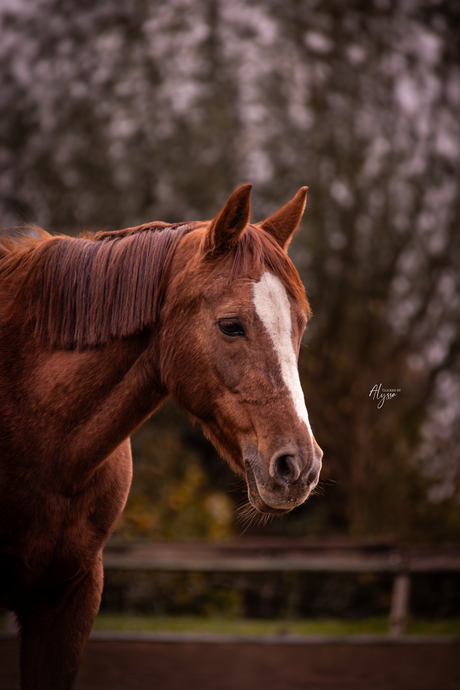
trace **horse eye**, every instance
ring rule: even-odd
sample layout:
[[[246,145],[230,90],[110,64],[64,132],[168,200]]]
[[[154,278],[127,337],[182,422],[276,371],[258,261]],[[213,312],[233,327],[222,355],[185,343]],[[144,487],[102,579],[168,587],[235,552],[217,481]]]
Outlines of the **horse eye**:
[[[225,319],[219,321],[218,324],[220,329],[225,335],[232,336],[244,336],[245,332],[240,322],[236,319]]]

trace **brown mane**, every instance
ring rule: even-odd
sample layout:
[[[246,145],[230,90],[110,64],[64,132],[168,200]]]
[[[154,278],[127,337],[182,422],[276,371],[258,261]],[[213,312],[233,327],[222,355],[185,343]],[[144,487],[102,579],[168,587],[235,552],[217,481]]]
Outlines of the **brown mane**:
[[[29,321],[35,322],[35,336],[53,346],[67,349],[89,347],[106,343],[114,338],[127,336],[157,321],[165,286],[165,278],[176,247],[183,236],[193,228],[186,224],[168,226],[163,223],[151,223],[134,228],[108,233],[104,232],[76,239],[63,236],[52,236],[44,231],[36,231],[37,236],[2,240],[3,247],[0,256],[0,279],[10,281],[10,300],[6,310],[6,320],[11,317],[19,302],[29,304]]]
[[[9,298],[4,307],[3,318],[7,321],[14,315],[20,304],[27,305],[29,322],[35,323],[35,336],[51,346],[66,349],[91,347],[107,343],[115,338],[127,336],[152,325],[157,321],[162,302],[169,267],[177,245],[186,234],[196,227],[196,223],[173,225],[157,222],[113,232],[102,232],[75,239],[63,235],[53,236],[42,230],[34,229],[34,235],[2,239],[0,246],[0,277],[9,287]],[[247,273],[249,259],[256,270],[266,268],[278,275],[290,293],[309,315],[310,311],[303,286],[292,263],[273,238],[262,229],[249,225],[234,248],[229,253],[234,256],[229,281]]]

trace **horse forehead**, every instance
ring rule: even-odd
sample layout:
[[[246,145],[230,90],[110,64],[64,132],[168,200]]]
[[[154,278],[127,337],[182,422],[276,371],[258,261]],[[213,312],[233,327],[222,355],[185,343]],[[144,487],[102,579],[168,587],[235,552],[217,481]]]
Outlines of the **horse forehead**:
[[[207,297],[217,310],[228,308],[233,311],[252,312],[258,317],[269,331],[290,332],[292,327],[295,331],[297,321],[291,311],[302,313],[302,308],[290,297],[288,290],[280,278],[269,270],[265,269],[255,275],[247,276],[229,282],[228,274],[223,272],[212,282],[208,284]]]
[[[252,299],[257,314],[269,332],[274,335],[280,335],[284,333],[290,333],[292,328],[291,307],[287,291],[280,278],[266,270],[261,276],[259,280],[253,283],[252,288],[253,297]]]

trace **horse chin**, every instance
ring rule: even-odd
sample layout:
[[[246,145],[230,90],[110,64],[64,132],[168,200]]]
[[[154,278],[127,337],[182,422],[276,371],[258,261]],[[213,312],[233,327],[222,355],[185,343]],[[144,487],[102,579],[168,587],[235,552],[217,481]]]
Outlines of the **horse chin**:
[[[263,501],[259,495],[255,496],[249,491],[248,493],[248,497],[251,504],[257,511],[263,514],[279,515],[283,515],[291,512],[291,509],[278,509],[270,506]]]
[[[281,515],[289,513],[293,509],[277,508],[267,504],[260,495],[257,484],[256,478],[253,471],[248,462],[246,462],[246,474],[248,489],[248,497],[252,506],[262,514]]]

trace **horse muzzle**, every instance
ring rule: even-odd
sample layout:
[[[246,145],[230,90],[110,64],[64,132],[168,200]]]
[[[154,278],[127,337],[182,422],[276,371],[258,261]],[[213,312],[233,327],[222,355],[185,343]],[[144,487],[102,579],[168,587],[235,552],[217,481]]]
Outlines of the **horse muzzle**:
[[[318,483],[321,467],[322,451],[315,442],[305,455],[291,445],[275,452],[268,462],[259,452],[249,453],[245,459],[245,467],[249,501],[259,512],[269,514],[285,514],[301,504],[306,500]]]

